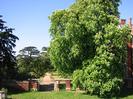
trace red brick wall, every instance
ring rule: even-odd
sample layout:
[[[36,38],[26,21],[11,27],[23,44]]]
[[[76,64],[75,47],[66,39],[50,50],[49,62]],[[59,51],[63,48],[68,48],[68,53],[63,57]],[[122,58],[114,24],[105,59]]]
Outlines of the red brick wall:
[[[128,62],[127,73],[128,71],[127,75],[128,77],[132,77],[132,43],[128,43]]]
[[[12,80],[8,81],[3,81],[1,82],[1,86],[6,86],[13,89],[10,90],[14,89],[12,90],[21,91],[30,91],[28,90],[33,89],[38,90],[38,82],[36,81],[19,81]]]
[[[25,91],[29,91],[29,81],[21,81],[17,82],[15,86],[19,88],[20,90]]]

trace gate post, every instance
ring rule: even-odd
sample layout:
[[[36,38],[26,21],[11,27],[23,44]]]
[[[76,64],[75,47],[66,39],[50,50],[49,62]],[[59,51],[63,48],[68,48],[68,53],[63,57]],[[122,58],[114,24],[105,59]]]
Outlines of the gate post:
[[[71,89],[71,80],[67,80],[65,81],[66,83],[66,91],[70,91]]]

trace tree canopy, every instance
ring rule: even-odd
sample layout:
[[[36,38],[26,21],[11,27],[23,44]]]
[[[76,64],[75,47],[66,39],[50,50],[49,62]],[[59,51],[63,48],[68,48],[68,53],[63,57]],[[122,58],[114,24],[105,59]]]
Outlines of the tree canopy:
[[[30,46],[26,47],[19,51],[19,53],[17,57],[17,63],[19,75],[19,79],[21,80],[24,79],[33,78],[37,78],[44,75],[47,72],[51,71],[54,68],[51,65],[49,57],[47,53],[47,49],[48,49],[47,47],[43,47],[41,53],[40,52],[35,46]]]
[[[14,77],[14,76],[16,72],[16,59],[14,55],[15,54],[15,50],[14,52],[13,49],[16,45],[15,44],[16,40],[18,40],[18,37],[13,34],[13,29],[11,28],[9,28],[6,26],[5,25],[6,22],[2,20],[2,16],[0,16],[0,79],[7,78],[5,79],[10,78]]]
[[[36,56],[40,55],[39,54],[39,50],[34,46],[30,46],[26,47],[19,51],[20,54],[18,54],[24,57],[31,57],[29,58]]]
[[[124,71],[124,66],[126,59],[126,45],[129,40],[130,36],[130,29],[126,25],[120,28],[119,27],[119,16],[118,7],[120,3],[120,0],[75,0],[77,1],[68,8],[68,9],[56,11],[50,16],[51,24],[50,31],[52,38],[50,46],[50,58],[53,65],[61,74],[69,75],[73,75],[73,84],[83,87],[88,93],[95,94],[102,96],[112,96],[117,94],[120,90],[122,83]]]

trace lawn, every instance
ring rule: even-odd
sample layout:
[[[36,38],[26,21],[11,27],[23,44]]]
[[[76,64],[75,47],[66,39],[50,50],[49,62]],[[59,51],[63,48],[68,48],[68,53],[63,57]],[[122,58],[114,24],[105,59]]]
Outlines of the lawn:
[[[62,91],[58,92],[27,92],[15,94],[8,95],[9,99],[101,99],[96,96],[92,96],[81,93],[74,94],[76,93],[72,92],[69,92]],[[123,96],[119,98],[112,98],[115,99],[133,99],[133,95],[129,95],[127,96]]]
[[[76,94],[73,92],[69,92],[62,91],[58,92],[28,92],[16,94],[8,95],[9,99],[100,99],[96,96],[91,96],[80,93]]]

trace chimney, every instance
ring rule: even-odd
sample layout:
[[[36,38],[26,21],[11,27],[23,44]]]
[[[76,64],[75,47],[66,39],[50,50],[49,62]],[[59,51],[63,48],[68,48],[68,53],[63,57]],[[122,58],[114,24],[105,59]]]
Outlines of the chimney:
[[[131,29],[132,29],[132,18],[129,18],[128,24]]]
[[[131,27],[131,35],[133,35],[133,24]]]
[[[125,25],[126,24],[126,20],[125,19],[121,19],[120,21],[120,25]]]

